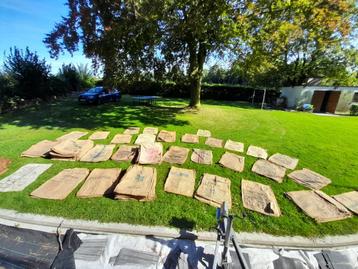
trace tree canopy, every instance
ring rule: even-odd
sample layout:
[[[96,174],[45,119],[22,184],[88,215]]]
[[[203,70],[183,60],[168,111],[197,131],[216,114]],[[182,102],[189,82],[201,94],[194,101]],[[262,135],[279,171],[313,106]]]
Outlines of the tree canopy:
[[[67,0],[69,12],[54,28],[44,40],[50,49],[52,56],[56,56],[64,50],[74,52],[82,43],[84,53],[98,64],[103,64],[105,79],[109,84],[122,79],[135,79],[147,72],[153,72],[158,80],[167,72],[183,69],[191,89],[191,106],[200,106],[200,92],[204,64],[210,55],[230,52],[237,57],[237,63],[245,67],[245,76],[254,77],[258,74],[273,73],[279,69],[287,72],[287,83],[298,83],[305,77],[316,72],[335,61],[345,66],[346,60],[347,42],[356,25],[356,5],[354,0],[303,0],[293,1],[271,0],[217,0],[213,1],[199,0],[129,0],[125,1]]]

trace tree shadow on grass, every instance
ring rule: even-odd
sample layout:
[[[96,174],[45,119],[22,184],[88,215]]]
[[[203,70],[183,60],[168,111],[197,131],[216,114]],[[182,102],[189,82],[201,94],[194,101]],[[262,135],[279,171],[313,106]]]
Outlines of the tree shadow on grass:
[[[40,128],[46,128],[51,129],[58,128],[62,129],[77,128],[93,129],[100,128],[124,128],[137,125],[139,123],[146,125],[157,126],[176,125],[180,126],[187,125],[188,121],[179,120],[176,116],[182,112],[182,108],[178,107],[152,106],[134,106],[125,101],[116,103],[109,103],[98,105],[82,105],[78,103],[74,97],[66,98],[60,101],[30,107],[24,110],[10,113],[0,116],[0,128],[4,128],[4,124],[8,124],[23,127],[30,127],[35,129]]]

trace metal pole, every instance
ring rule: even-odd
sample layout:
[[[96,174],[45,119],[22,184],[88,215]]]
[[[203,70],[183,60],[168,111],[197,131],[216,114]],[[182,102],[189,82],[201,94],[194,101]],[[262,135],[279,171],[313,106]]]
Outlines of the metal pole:
[[[265,102],[266,93],[266,89],[265,87],[264,92],[263,98],[262,101],[261,108],[262,110]]]
[[[252,98],[252,106],[254,104],[255,92],[256,90],[254,88],[254,92]]]

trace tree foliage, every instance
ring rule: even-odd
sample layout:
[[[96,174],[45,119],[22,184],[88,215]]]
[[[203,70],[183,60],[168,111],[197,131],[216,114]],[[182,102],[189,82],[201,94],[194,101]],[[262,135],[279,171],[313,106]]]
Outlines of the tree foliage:
[[[43,98],[49,96],[48,85],[49,79],[50,67],[44,59],[40,59],[36,52],[31,52],[28,47],[24,51],[15,47],[10,49],[10,53],[6,57],[4,64],[4,71],[9,80],[12,85],[11,90],[14,94],[26,99],[37,98],[35,97]]]
[[[62,19],[46,37],[45,42],[55,57],[64,50],[74,52],[82,43],[84,53],[93,59],[95,63],[104,65],[105,83],[114,83],[121,80],[137,80],[152,73],[156,79],[161,80],[165,78],[164,74],[176,68],[182,69],[191,88],[191,106],[198,106],[200,102],[200,92],[204,63],[211,54],[222,54],[229,50],[238,56],[236,72],[240,72],[256,84],[264,84],[268,77],[276,74],[279,70],[285,74],[282,84],[297,84],[308,76],[324,73],[332,62],[346,63],[347,42],[356,24],[356,5],[354,0],[301,0],[293,1],[271,0],[217,0],[213,1],[199,0],[125,0],[121,1],[75,0],[67,0],[69,11],[68,15]]]
[[[289,1],[253,1],[249,7],[252,23],[246,25],[245,33],[252,38],[245,38],[246,45],[240,50],[240,56],[237,63],[251,83],[271,86],[292,85],[300,85],[311,77],[341,78],[344,73],[354,72],[357,67],[357,49],[353,47],[351,43],[357,30],[357,11],[356,2],[352,0],[311,0]]]

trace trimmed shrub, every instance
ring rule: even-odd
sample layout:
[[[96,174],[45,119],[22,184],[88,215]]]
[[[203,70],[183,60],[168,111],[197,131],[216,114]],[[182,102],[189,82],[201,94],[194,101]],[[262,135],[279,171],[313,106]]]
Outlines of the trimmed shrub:
[[[358,116],[358,104],[352,104],[350,108],[350,115],[354,116]]]

